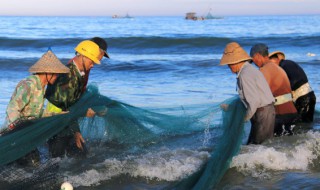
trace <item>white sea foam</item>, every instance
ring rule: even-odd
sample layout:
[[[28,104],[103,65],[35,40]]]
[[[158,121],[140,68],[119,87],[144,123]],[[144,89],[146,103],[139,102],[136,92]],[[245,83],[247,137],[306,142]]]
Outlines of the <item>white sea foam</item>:
[[[76,175],[68,176],[68,180],[72,183],[74,187],[83,186],[87,186],[96,185],[100,184],[100,181],[103,181],[108,180],[125,172],[124,171],[123,169],[125,165],[126,161],[120,161],[116,159],[108,159],[101,163],[94,166],[94,169],[88,170],[85,171],[80,174]]]
[[[196,151],[184,150],[180,149],[175,151],[163,151],[156,154],[152,153],[147,154],[135,159],[134,169],[131,171],[131,175],[135,177],[145,177],[150,179],[154,179],[170,181],[174,181],[185,177],[195,172],[208,157],[209,156],[207,152],[200,152]]]
[[[75,176],[68,176],[68,180],[76,187],[81,186],[87,186],[98,185],[102,181],[109,180],[113,177],[126,174],[132,177],[143,177],[147,179],[173,181],[181,179],[193,173],[199,169],[199,168],[209,156],[209,152],[201,151],[201,152],[192,150],[180,149],[178,150],[162,150],[158,152],[151,152],[143,155],[133,156],[128,156],[123,159],[108,159],[103,162],[98,164],[94,166],[94,169],[88,170],[82,173]]]
[[[307,56],[313,57],[317,55],[313,53],[308,52],[310,53],[307,53]]]
[[[265,174],[266,171],[275,171],[296,170],[300,170],[305,171],[312,168],[314,161],[319,159],[320,155],[320,132],[308,132],[308,133],[295,136],[279,138],[280,139],[274,139],[273,143],[268,144],[264,145],[251,145],[243,147],[240,154],[234,157],[231,164],[231,167],[235,167],[238,171],[243,173],[258,177]]]

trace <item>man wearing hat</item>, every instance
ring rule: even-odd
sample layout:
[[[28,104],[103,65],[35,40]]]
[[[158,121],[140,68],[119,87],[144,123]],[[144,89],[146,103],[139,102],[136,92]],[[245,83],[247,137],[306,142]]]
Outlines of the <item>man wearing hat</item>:
[[[100,46],[91,40],[84,40],[75,47],[76,55],[67,66],[70,68],[70,73],[66,75],[60,75],[54,85],[48,85],[45,95],[49,102],[47,109],[50,112],[54,112],[58,113],[62,111],[66,111],[81,98],[82,94],[85,92],[90,70],[93,68],[94,64],[100,64],[100,61],[104,55],[108,55],[105,50],[98,47]],[[64,130],[60,133],[56,135],[48,141],[50,153],[52,157],[60,157],[65,155],[74,157],[75,156],[86,156],[85,142],[80,132],[80,128],[78,122],[74,121]],[[90,107],[87,112],[87,117],[92,117],[96,114]]]
[[[276,100],[275,105],[276,114],[275,133],[278,136],[290,134],[289,135],[293,134],[292,130],[295,125],[295,123],[298,119],[297,111],[294,105],[291,93],[291,88],[289,80],[284,70],[269,60],[269,56],[268,47],[262,43],[258,43],[251,48],[250,54],[252,58],[254,63],[258,66],[266,79],[268,83],[272,93]]]
[[[251,61],[251,58],[239,44],[235,42],[227,44],[220,62],[220,65],[228,65],[230,69],[233,73],[237,74],[237,90],[242,101],[244,105],[247,109],[247,113],[245,119],[246,121],[250,119],[251,123],[251,129],[248,141],[248,144],[260,144],[269,138],[273,137],[275,117],[275,110],[273,105],[274,99],[270,89],[264,77],[261,72],[254,68],[248,61]]]
[[[53,52],[49,50],[33,65],[30,67],[29,71],[34,74],[25,79],[21,80],[16,87],[14,92],[11,98],[6,111],[6,122],[5,127],[0,133],[5,133],[13,130],[22,126],[25,121],[42,117],[43,113],[44,99],[44,93],[45,87],[49,84],[54,84],[59,74],[69,73],[69,68],[63,65]],[[25,156],[15,161],[19,164],[26,165],[32,165],[36,164],[40,158],[39,153],[36,148]]]
[[[54,84],[59,74],[68,73],[70,69],[63,65],[53,52],[49,50],[36,63],[30,67],[29,71],[34,74],[19,82],[12,96],[7,108],[6,113],[6,122],[8,127],[7,130],[13,130],[16,126],[17,123],[21,122],[21,120],[25,120],[39,118],[41,117],[43,112],[44,98],[44,92],[46,84]]]
[[[294,103],[297,110],[303,122],[312,122],[313,120],[314,113],[316,101],[316,97],[313,90],[308,82],[307,76],[303,69],[295,62],[290,60],[286,60],[284,52],[276,51],[269,54],[270,60],[280,66],[286,73],[289,79],[291,87],[293,98]]]
[[[95,43],[99,46],[101,54],[100,53],[99,60],[102,60],[103,57],[105,57],[109,59],[110,59],[110,58],[107,52],[107,42],[102,38],[98,37],[94,37],[89,40]],[[85,77],[84,87],[84,91],[86,87],[89,79],[90,71],[91,70],[87,70],[87,72],[84,77]],[[72,60],[71,61],[72,63]]]

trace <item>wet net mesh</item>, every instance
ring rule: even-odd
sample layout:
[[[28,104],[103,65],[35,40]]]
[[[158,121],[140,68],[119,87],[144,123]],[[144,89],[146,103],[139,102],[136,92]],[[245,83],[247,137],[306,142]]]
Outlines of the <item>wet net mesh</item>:
[[[173,136],[180,135],[190,134],[198,131],[202,132],[209,128],[220,128],[219,139],[212,152],[209,160],[197,172],[171,187],[173,189],[190,189],[191,186],[195,189],[211,189],[217,184],[224,174],[227,169],[232,158],[239,150],[242,141],[245,109],[240,100],[236,98],[228,99],[224,103],[229,105],[228,111],[222,111],[219,104],[213,105],[201,111],[195,111],[191,113],[178,115],[170,114],[166,114],[135,107],[109,98],[100,94],[96,86],[89,86],[87,91],[77,103],[71,107],[69,113],[52,116],[31,121],[25,123],[14,131],[0,136],[0,185],[4,187],[7,183],[9,189],[39,189],[42,187],[57,189],[57,184],[61,184],[65,177],[59,174],[59,167],[57,162],[53,159],[48,159],[37,166],[29,168],[27,167],[21,168],[11,163],[45,143],[50,138],[64,129],[72,122],[79,121],[81,128],[81,132],[85,138],[91,141],[96,142],[116,143],[125,146],[134,146],[142,149],[150,144],[155,144]],[[98,117],[83,119],[89,107],[96,112]]]
[[[1,173],[0,171],[1,185],[1,189],[12,190],[21,190],[38,189],[55,190],[60,188],[60,184],[65,180],[65,177],[58,172],[59,168],[58,162],[54,160],[47,160],[46,162],[38,165],[39,166],[25,167],[17,167],[16,165],[12,165],[4,166],[0,167]]]

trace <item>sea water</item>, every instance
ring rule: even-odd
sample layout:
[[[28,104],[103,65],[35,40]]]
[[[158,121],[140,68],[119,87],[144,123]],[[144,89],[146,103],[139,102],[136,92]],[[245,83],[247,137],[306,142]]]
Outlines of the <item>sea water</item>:
[[[65,63],[74,56],[74,49],[80,41],[97,36],[104,38],[108,43],[108,51],[111,59],[103,59],[102,64],[95,66],[91,72],[89,83],[95,83],[103,94],[114,99],[142,108],[157,110],[170,107],[181,111],[185,107],[199,105],[214,105],[237,94],[236,89],[236,76],[230,72],[229,67],[219,66],[219,61],[226,44],[233,41],[237,42],[248,52],[255,43],[266,43],[271,51],[280,50],[286,54],[286,58],[297,62],[305,71],[319,103],[320,83],[319,77],[320,65],[320,15],[310,16],[273,16],[227,17],[217,20],[191,21],[178,17],[137,17],[130,19],[113,19],[109,17],[0,17],[0,64],[1,68],[0,83],[0,122],[4,123],[6,107],[17,83],[29,75],[28,68],[38,60],[49,47]],[[116,145],[108,144],[109,151],[104,152],[94,147],[89,148],[91,153],[102,157],[87,163],[65,158],[61,163],[63,168],[68,168],[65,174],[70,182],[78,189],[163,189],[175,182],[196,172],[209,157],[210,147],[216,142],[211,142],[208,131],[204,130],[202,134],[197,134],[198,141],[192,141],[178,136],[166,144],[156,145],[144,152],[137,153],[133,150],[124,150]],[[261,145],[243,145],[239,154],[233,158],[230,168],[217,186],[218,189],[320,189],[320,167],[319,163],[320,149],[320,114],[317,110],[314,123],[302,126],[306,130],[294,136],[275,138]],[[250,125],[246,125],[246,134],[250,129]],[[114,156],[119,154],[120,149],[123,153],[121,157]],[[79,163],[83,169],[79,171]],[[201,146],[205,148],[195,149]]]

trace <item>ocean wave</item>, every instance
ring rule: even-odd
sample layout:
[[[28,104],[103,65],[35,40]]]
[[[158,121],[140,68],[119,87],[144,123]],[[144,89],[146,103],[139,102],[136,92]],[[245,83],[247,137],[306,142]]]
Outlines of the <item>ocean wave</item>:
[[[44,48],[53,47],[57,47],[68,46],[73,47],[79,42],[84,39],[72,38],[52,39],[47,39],[37,38],[39,39],[33,38],[12,38],[0,37],[0,49],[7,50],[13,49],[18,50],[24,50]]]
[[[186,74],[191,72],[192,73],[196,72],[195,69],[200,75],[201,70],[206,71],[206,70],[215,68],[220,69],[215,67],[219,64],[219,59],[210,59],[188,60],[155,60],[157,59],[142,60],[138,60],[124,61],[113,60],[106,64],[102,64],[96,68],[101,71],[107,72],[114,71],[121,71],[144,72],[150,73],[159,72],[174,72],[172,71],[180,72]]]
[[[219,59],[202,59],[205,58],[210,58],[209,56],[207,57],[197,57],[192,60],[188,60],[188,58],[177,60],[171,58],[165,59],[160,60],[155,58],[145,59],[136,58],[128,60],[124,59],[117,60],[117,59],[106,60],[102,60],[102,64],[94,67],[94,69],[100,72],[124,71],[127,72],[141,72],[145,73],[166,72],[176,71],[179,72],[193,72],[194,69],[199,70],[206,69],[210,69],[217,66],[219,63]],[[39,54],[39,57],[27,58],[0,58],[0,63],[2,70],[13,71],[21,71],[25,72],[28,71],[29,67],[36,63],[40,58],[41,54]],[[67,64],[70,59],[64,58],[60,59],[62,63]]]
[[[74,175],[68,175],[68,180],[76,187],[97,185],[104,181],[111,180],[121,175],[128,175],[135,178],[140,177],[150,180],[165,181],[177,181],[197,171],[201,165],[208,159],[210,153],[203,151],[190,150],[182,149],[176,150],[161,150],[157,152],[148,153],[143,155],[131,156],[127,156],[122,159],[111,158],[93,166],[93,169],[84,171],[80,174]]]
[[[39,56],[40,57],[32,58],[0,58],[0,63],[2,71],[3,70],[21,71],[28,71],[29,67],[36,63],[36,61],[38,61],[42,55],[41,53]],[[70,60],[66,59],[61,59],[60,58],[61,62],[66,63]]]
[[[231,166],[235,168],[240,172],[246,175],[250,175],[253,177],[264,178],[270,174],[275,171],[300,170],[302,171],[313,170],[319,170],[318,165],[320,157],[320,132],[315,131],[315,132],[310,131],[305,134],[298,135],[286,137],[274,138],[270,143],[263,145],[252,145],[244,147],[239,155],[235,156],[232,161]]]
[[[156,36],[144,36],[122,37],[115,37],[107,38],[108,45],[111,52],[118,53],[129,53],[133,54],[150,53],[155,53],[159,54],[168,53],[190,53],[190,52],[203,54],[208,52],[213,53],[221,53],[227,43],[234,41],[237,42],[246,48],[250,48],[254,44],[260,42],[266,43],[271,47],[269,48],[293,47],[297,48],[314,46],[320,43],[320,36],[278,36],[256,37],[248,37],[230,38],[224,37],[202,36],[195,35],[187,36],[178,36],[180,35],[172,37]],[[18,50],[41,49],[50,47],[54,47],[61,51],[71,50],[81,41],[85,38],[68,38],[46,39],[36,39],[10,38],[0,37],[0,50],[11,50],[13,49]]]

